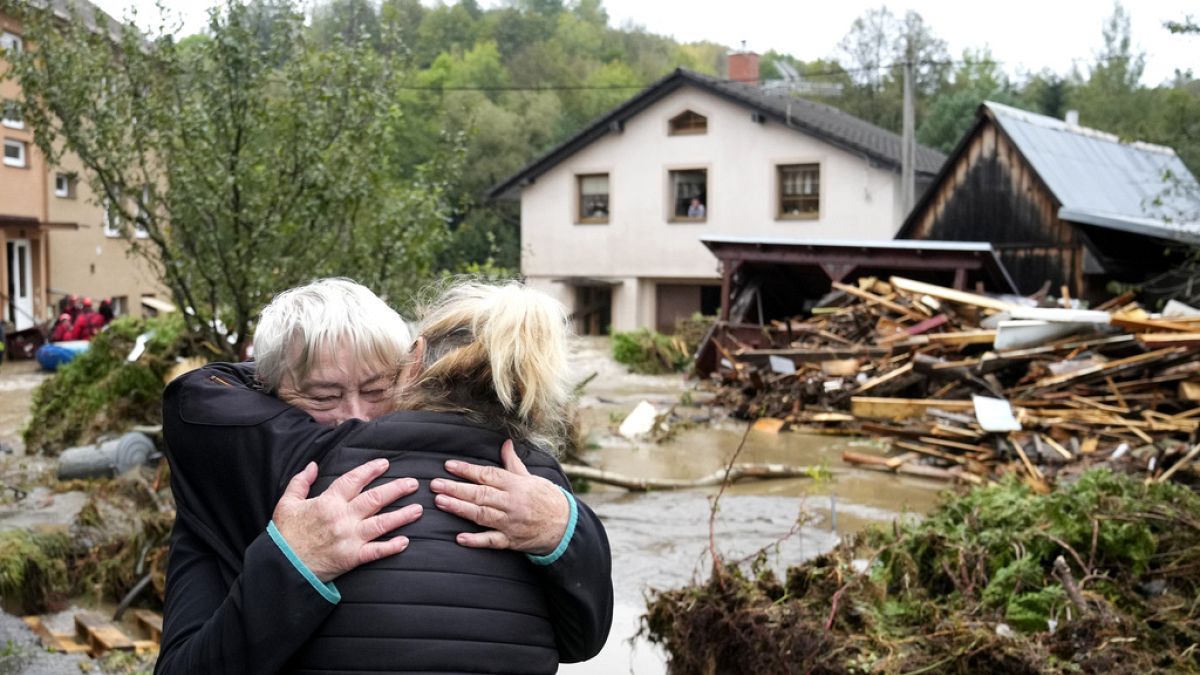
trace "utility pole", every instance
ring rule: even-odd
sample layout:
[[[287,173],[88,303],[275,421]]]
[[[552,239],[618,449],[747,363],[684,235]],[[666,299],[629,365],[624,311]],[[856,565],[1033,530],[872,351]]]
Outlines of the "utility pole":
[[[913,65],[911,56],[904,62],[903,81],[903,117],[902,128],[901,173],[902,209],[905,219],[915,204],[915,134],[913,84]]]

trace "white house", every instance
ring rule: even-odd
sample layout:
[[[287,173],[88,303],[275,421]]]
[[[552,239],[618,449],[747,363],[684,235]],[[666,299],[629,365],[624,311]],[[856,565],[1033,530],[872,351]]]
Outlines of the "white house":
[[[521,197],[521,270],[530,285],[555,295],[573,311],[583,334],[648,327],[669,331],[676,318],[700,311],[713,315],[719,306],[720,271],[716,260],[700,241],[701,236],[750,236],[848,240],[891,239],[904,218],[900,190],[901,137],[821,103],[764,92],[754,83],[722,80],[679,69],[646,89],[494,187],[492,197]],[[919,145],[916,154],[917,195],[934,176],[946,157]]]

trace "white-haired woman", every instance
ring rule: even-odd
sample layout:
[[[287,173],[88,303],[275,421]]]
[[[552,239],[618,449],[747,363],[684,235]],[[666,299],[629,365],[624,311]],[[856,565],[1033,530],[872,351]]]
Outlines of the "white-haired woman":
[[[352,422],[329,429],[298,418],[295,409],[270,408],[269,420],[223,427],[217,437],[257,456],[270,480],[285,481],[310,459],[320,464],[320,478],[312,464],[293,478],[273,511],[275,521],[302,522],[293,516],[318,501],[369,506],[353,529],[372,550],[362,566],[330,583],[320,553],[342,551],[319,530],[269,525],[267,534],[292,568],[276,563],[275,574],[291,578],[291,592],[275,592],[279,627],[264,627],[239,591],[240,576],[230,580],[229,598],[184,612],[172,612],[173,591],[168,583],[168,633],[174,615],[189,637],[164,641],[164,656],[183,672],[199,672],[215,665],[264,671],[286,667],[290,671],[555,672],[558,662],[588,659],[604,644],[612,617],[611,572],[607,541],[597,517],[571,495],[569,483],[549,451],[562,442],[567,392],[565,358],[566,322],[562,307],[543,295],[514,284],[456,286],[425,314],[421,327],[420,363],[395,404],[401,411],[367,424]],[[214,528],[231,523],[248,545],[247,561],[262,538],[245,539],[263,524],[264,499],[248,509],[236,504],[234,492],[191,490],[197,519]],[[532,488],[549,510],[524,514],[537,528],[504,527],[511,503],[510,483]],[[182,411],[187,398],[176,391],[164,409],[169,442],[203,425]],[[289,378],[299,387],[329,379],[310,377],[334,351],[325,344],[310,367],[281,371],[279,391],[283,396]],[[182,392],[245,399],[245,389],[194,376]],[[302,408],[346,403],[335,398],[305,395],[291,399]],[[191,471],[201,452],[173,453],[173,469]],[[284,362],[303,364],[304,349],[283,347]],[[410,523],[402,536],[371,541],[402,522]],[[357,368],[344,357],[334,370],[339,373]],[[295,555],[292,546],[318,552],[318,557]],[[404,476],[363,491],[366,482]],[[402,496],[395,510],[375,511]],[[318,497],[304,499],[316,479],[315,494],[328,486]],[[324,604],[295,599],[318,595]],[[427,488],[410,494],[417,481]],[[561,523],[554,508],[567,511]]]

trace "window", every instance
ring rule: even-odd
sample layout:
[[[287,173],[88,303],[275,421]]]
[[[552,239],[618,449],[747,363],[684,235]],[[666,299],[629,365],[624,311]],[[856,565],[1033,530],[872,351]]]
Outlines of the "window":
[[[23,129],[25,125],[20,107],[17,101],[11,100],[0,100],[0,124],[6,127],[16,129]]]
[[[695,170],[670,171],[670,179],[673,207],[671,220],[680,221],[702,221],[706,219],[708,207],[707,190],[707,170],[703,169]]]
[[[778,166],[778,210],[777,217],[781,219],[814,219],[819,217],[820,197],[820,169],[818,164]]]
[[[105,236],[112,237],[117,237],[121,236],[121,219],[119,211],[111,201],[106,200],[104,205],[103,224],[103,228]]]
[[[669,120],[669,135],[678,135],[705,134],[707,130],[707,118],[690,110],[688,110]]]
[[[134,224],[135,232],[135,236],[139,238],[145,238],[149,236],[145,223],[148,216],[148,210],[151,194],[149,185],[144,185],[142,191],[139,201],[137,203],[137,212]]]
[[[26,145],[24,142],[10,139],[3,140],[3,164],[9,166],[21,168],[26,167]]]
[[[0,51],[6,51],[11,50],[15,52],[18,52],[22,50],[22,41],[20,37],[12,33],[6,32],[0,32]]]
[[[62,198],[74,198],[75,194],[75,179],[71,174],[63,173],[56,173],[55,178],[55,196]]]
[[[128,298],[127,296],[114,296],[111,298],[112,302],[112,306],[114,317],[119,316],[124,316],[129,313]]]
[[[609,179],[608,174],[578,175],[578,223],[607,223],[609,218]]]

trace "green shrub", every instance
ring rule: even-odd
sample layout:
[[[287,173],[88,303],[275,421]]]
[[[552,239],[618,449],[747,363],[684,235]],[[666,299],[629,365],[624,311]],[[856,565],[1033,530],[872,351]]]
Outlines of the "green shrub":
[[[92,340],[88,350],[58,369],[56,374],[42,383],[34,393],[31,419],[23,434],[28,451],[55,454],[68,447],[93,442],[103,433],[122,433],[137,424],[161,424],[161,395],[166,374],[186,350],[183,320],[177,316],[155,319],[140,319],[125,317],[115,320]],[[152,333],[140,358],[133,362],[126,360],[139,335]]]
[[[633,372],[645,374],[659,374],[685,371],[692,361],[692,355],[682,340],[645,329],[640,329],[636,331],[612,334],[613,355],[615,360],[629,367]]]

